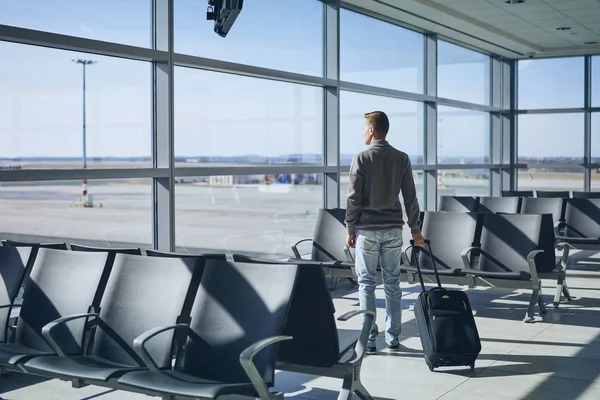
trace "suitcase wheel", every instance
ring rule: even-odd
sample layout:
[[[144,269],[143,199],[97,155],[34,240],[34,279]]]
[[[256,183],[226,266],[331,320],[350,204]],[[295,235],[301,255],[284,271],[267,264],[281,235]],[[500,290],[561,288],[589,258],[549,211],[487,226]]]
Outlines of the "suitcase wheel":
[[[475,363],[474,362],[470,364],[470,367],[471,371],[474,371],[475,367]]]
[[[432,364],[429,365],[429,370],[433,372],[435,368],[436,367]]]

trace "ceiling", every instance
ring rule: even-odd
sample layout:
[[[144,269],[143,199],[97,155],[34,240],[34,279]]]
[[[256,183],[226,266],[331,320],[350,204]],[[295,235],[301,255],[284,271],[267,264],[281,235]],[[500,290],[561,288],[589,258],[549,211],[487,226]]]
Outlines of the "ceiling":
[[[433,32],[478,48],[510,58],[521,58],[559,56],[589,54],[600,54],[600,0],[526,0],[520,4],[507,4],[505,0],[346,0],[346,3],[355,5],[429,32]],[[567,26],[569,30],[556,30]]]

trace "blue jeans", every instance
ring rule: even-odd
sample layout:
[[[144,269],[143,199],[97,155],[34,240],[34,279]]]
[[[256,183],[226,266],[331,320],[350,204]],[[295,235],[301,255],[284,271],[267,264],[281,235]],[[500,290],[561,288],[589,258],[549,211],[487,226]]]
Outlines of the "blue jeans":
[[[401,331],[402,303],[402,292],[400,286],[401,254],[403,241],[401,228],[389,229],[372,231],[358,230],[356,237],[355,267],[358,278],[359,288],[359,297],[360,309],[376,312],[376,303],[375,290],[377,283],[377,266],[381,267],[386,303],[386,321],[385,340],[388,345],[392,346],[398,344]],[[374,322],[369,339],[368,345],[375,345],[378,329],[377,324]]]

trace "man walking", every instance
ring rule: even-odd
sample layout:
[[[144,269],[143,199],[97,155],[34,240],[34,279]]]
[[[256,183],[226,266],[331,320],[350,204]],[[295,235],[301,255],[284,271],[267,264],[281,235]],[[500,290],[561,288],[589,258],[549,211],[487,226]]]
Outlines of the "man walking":
[[[346,223],[348,230],[347,246],[356,248],[355,268],[358,276],[360,309],[376,312],[375,288],[377,283],[377,266],[381,266],[386,302],[386,319],[385,340],[390,350],[397,350],[399,346],[399,337],[401,332],[402,296],[400,285],[403,215],[399,195],[401,191],[407,215],[407,223],[411,231],[415,245],[420,246],[424,245],[424,239],[420,231],[420,212],[412,170],[411,163],[407,154],[392,147],[386,140],[389,129],[389,119],[383,111],[376,111],[365,114],[364,139],[368,148],[355,156],[352,161],[349,173],[350,184],[347,202]],[[375,340],[378,332],[378,324],[374,323],[366,349],[366,354],[376,354]]]

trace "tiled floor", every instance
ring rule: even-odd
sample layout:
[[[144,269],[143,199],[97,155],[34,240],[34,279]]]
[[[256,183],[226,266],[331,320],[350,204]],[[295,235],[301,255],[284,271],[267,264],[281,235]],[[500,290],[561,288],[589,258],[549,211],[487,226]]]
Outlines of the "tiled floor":
[[[467,368],[443,368],[431,373],[423,361],[412,308],[419,290],[417,286],[404,284],[403,343],[405,350],[395,353],[382,352],[365,358],[362,371],[362,381],[376,400],[398,399],[487,400],[519,399],[544,400],[600,399],[600,272],[596,271],[572,271],[568,279],[574,301],[556,310],[549,305],[547,316],[530,325],[522,322],[528,299],[528,291],[514,291],[499,289],[474,289],[469,292],[482,342],[483,349],[473,373]],[[87,400],[144,399],[149,397],[94,387],[72,389],[69,383],[15,374],[0,379],[0,398],[7,400]],[[336,399],[341,385],[341,380],[280,372],[276,374],[277,389],[287,393],[285,397],[301,399]],[[346,287],[336,293],[337,314],[341,314],[357,306],[357,292]],[[554,290],[550,281],[545,283],[545,301],[551,303]],[[384,313],[378,312],[378,324],[383,327]],[[360,320],[346,322],[347,326],[357,328]],[[383,298],[383,290],[379,288],[378,297]],[[381,312],[384,304],[382,299],[379,303]]]

